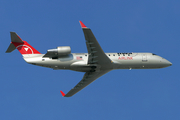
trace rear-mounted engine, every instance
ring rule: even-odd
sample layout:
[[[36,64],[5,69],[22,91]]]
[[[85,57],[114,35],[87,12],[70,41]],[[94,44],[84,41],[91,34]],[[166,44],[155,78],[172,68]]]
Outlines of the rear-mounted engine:
[[[63,47],[58,47],[55,49],[51,49],[47,50],[47,53],[42,57],[54,57],[63,56],[71,54],[71,50],[70,46],[61,46]]]

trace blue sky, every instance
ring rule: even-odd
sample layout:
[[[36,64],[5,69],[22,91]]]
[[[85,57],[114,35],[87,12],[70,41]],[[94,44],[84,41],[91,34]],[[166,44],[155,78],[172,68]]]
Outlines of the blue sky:
[[[176,0],[125,0],[102,1],[92,0],[65,1],[57,0],[27,0],[0,0],[0,29],[1,33],[0,38],[1,42],[1,46],[0,50],[1,54],[0,64],[1,68],[0,93],[0,120],[29,120],[36,119],[53,120],[63,120],[74,119],[83,120],[102,119],[137,120],[180,120],[180,94],[179,65],[180,25],[180,1]],[[55,70],[31,65],[26,63],[22,58],[21,54],[16,50],[7,55],[5,52],[10,42],[10,31],[16,32],[22,39],[26,41],[42,53],[46,53],[47,49],[55,48],[58,46],[71,46],[72,52],[75,53],[87,52],[83,33],[79,24],[80,19],[87,27],[91,28],[99,43],[105,52],[151,52],[159,55],[174,63],[169,68],[146,70],[114,70],[103,76],[81,91],[74,96],[69,98],[63,98],[58,90],[62,90],[66,93],[80,81],[84,73],[71,71]]]

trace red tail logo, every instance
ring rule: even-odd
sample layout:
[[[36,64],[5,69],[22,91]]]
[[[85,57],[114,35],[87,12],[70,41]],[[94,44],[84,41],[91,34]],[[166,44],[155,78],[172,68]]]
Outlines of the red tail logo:
[[[12,42],[13,45],[14,43],[14,45],[18,50],[21,54],[42,54],[39,52],[25,41],[23,41],[23,43]]]

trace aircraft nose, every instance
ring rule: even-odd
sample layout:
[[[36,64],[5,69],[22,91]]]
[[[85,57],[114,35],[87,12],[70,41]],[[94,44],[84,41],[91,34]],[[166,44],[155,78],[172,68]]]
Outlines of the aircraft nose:
[[[172,64],[171,62],[165,59],[163,59],[161,60],[162,64],[163,64],[168,67],[169,66],[173,65]]]
[[[173,63],[169,62],[169,66],[173,65],[171,64]]]

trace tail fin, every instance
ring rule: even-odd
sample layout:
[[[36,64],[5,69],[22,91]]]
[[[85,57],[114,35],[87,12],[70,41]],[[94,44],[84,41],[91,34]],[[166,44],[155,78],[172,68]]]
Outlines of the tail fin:
[[[8,48],[6,52],[7,53],[9,53],[16,49],[18,49],[18,50],[22,55],[27,54],[42,54],[39,52],[25,41],[24,41],[14,32],[10,32],[11,38],[11,43]]]

